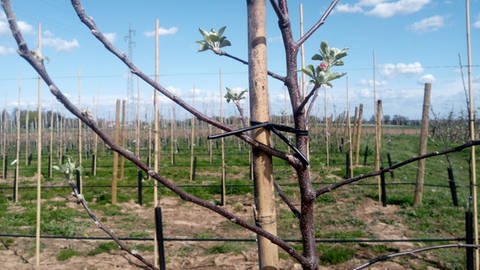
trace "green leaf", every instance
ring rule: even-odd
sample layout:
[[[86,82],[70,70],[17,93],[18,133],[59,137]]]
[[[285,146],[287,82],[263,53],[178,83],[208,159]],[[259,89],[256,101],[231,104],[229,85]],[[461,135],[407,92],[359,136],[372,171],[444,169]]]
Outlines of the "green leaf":
[[[200,28],[199,29],[199,30],[203,37],[207,37],[208,36],[208,32],[207,32],[204,30]]]
[[[220,36],[222,36],[226,28],[226,26],[224,26],[219,29],[218,34]]]
[[[306,67],[301,70],[305,73],[305,74],[311,78],[315,78],[315,70],[313,66],[314,65],[307,65]]]
[[[322,55],[318,54],[316,54],[310,59],[315,60],[323,61],[323,59]]]
[[[320,45],[320,50],[321,54],[325,56],[328,55],[329,50],[327,42],[323,41],[322,41]]]
[[[329,74],[328,73],[327,80],[327,81],[331,81],[339,78],[344,76],[345,74],[346,76],[346,73],[342,73],[334,72]]]

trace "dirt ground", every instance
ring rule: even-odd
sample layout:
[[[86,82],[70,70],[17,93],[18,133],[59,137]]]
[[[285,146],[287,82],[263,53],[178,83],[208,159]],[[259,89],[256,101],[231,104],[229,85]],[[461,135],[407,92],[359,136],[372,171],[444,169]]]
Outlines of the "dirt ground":
[[[164,237],[223,237],[227,234],[229,238],[254,238],[253,234],[233,225],[222,217],[198,206],[167,196],[159,201],[163,211],[164,229]],[[186,242],[170,241],[165,243],[167,269],[230,269],[235,270],[258,269],[257,251],[255,242],[238,244],[243,246],[242,252],[219,254],[210,254],[205,251],[211,247],[223,243],[201,242]],[[58,269],[83,270],[106,269],[139,269],[136,260],[124,252],[117,250],[113,250],[93,256],[75,256],[65,261],[57,261],[56,256],[60,250],[67,248],[74,249],[82,254],[86,254],[100,243],[100,241],[78,240],[42,239],[42,245],[40,269],[54,270]],[[369,233],[378,238],[408,238],[408,231],[402,220],[396,214],[398,206],[381,207],[378,203],[370,199],[366,199],[360,204],[356,205],[352,215],[364,221]],[[19,238],[6,248],[0,244],[0,268],[20,270],[35,269],[34,244],[35,239]],[[139,217],[134,228],[117,228],[116,226],[123,216],[116,216],[104,222],[109,226],[119,235],[125,236],[132,230],[145,232],[149,235],[153,235],[153,229],[147,221],[153,220],[153,209],[139,206],[132,202],[121,204],[122,213]],[[251,221],[252,213],[251,196],[235,196],[228,198],[236,203],[226,206],[246,219]],[[348,269],[361,264],[375,255],[370,252],[360,252],[356,252],[355,258],[340,265],[319,268],[321,269]],[[369,269],[409,269],[400,262],[385,262]],[[302,269],[293,260],[280,258],[281,269]],[[397,243],[393,246],[403,250],[415,248],[416,244],[406,243]],[[85,233],[89,235],[104,236],[93,224]],[[149,251],[139,252],[149,260],[153,260],[153,252]],[[128,241],[129,245],[152,243]],[[69,202],[69,207],[78,207],[75,203]],[[377,218],[380,212],[383,219]],[[69,200],[64,197],[57,200]],[[351,202],[336,202],[340,204]]]

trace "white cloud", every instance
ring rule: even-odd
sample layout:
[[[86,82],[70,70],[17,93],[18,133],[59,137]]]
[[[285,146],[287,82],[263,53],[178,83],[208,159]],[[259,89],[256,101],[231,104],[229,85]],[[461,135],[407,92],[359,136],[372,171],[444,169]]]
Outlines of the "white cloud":
[[[29,24],[23,21],[17,21],[18,26],[20,30],[23,34],[32,34],[33,32],[33,27]]]
[[[403,63],[399,63],[395,64],[390,63],[382,65],[381,68],[380,73],[385,76],[390,78],[395,77],[398,75],[408,75],[419,74],[423,73],[424,70],[421,64],[422,63],[416,62],[415,62],[407,64]]]
[[[473,27],[476,28],[480,28],[480,15],[478,16],[477,17],[475,21],[474,20]]]
[[[160,27],[158,31],[159,36],[167,35],[171,35],[175,34],[178,30],[178,28],[177,27],[173,27],[167,28]],[[153,31],[145,31],[144,34],[147,37],[154,37],[155,35],[155,30],[151,30]]]
[[[352,4],[341,4],[337,6],[336,11],[343,13],[365,13],[363,14],[384,18],[386,18],[398,15],[404,15],[414,13],[420,10],[430,2],[430,0],[397,0],[393,1],[389,0],[360,0],[356,3]]]
[[[360,13],[364,11],[362,7],[360,5],[356,4],[355,5],[349,4],[338,4],[336,8],[336,12],[337,11],[341,13]]]
[[[53,48],[57,51],[70,51],[74,49],[79,47],[79,43],[77,39],[75,38],[69,41],[55,36],[53,33],[48,30],[44,32],[43,44],[46,46],[52,47]]]
[[[0,56],[2,56],[11,54],[15,53],[15,49],[11,48],[12,47],[7,47],[0,45]]]
[[[432,16],[421,20],[414,23],[409,26],[410,29],[415,32],[429,32],[436,31],[443,27],[444,25],[444,18],[443,16],[435,15],[437,16]]]
[[[111,43],[114,43],[116,38],[116,33],[104,33],[105,38]]]
[[[373,80],[371,79],[369,80],[365,79],[361,79],[360,81],[360,85],[365,86],[373,87]],[[387,81],[385,80],[376,80],[375,83],[376,86],[383,86],[387,85]]]
[[[0,17],[0,35],[5,35],[10,34],[10,31],[9,26],[4,13],[2,13],[2,15]],[[17,21],[18,26],[22,34],[31,34],[34,32],[32,26],[26,22],[19,20],[21,21]]]
[[[421,76],[418,81],[419,84],[430,83],[434,83],[436,79],[434,76],[435,75],[430,74],[426,74],[422,76]]]

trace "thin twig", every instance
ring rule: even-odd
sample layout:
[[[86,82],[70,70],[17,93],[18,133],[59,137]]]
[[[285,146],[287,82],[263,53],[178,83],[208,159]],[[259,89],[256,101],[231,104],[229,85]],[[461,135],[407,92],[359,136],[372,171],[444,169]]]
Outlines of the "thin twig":
[[[4,249],[11,250],[14,254],[14,255],[20,258],[23,262],[23,263],[28,264],[30,263],[23,255],[19,254],[17,250],[14,249],[12,250],[9,245],[4,242],[3,239],[0,239],[0,243],[6,248]]]
[[[467,244],[463,244],[459,243],[457,244],[450,244],[425,247],[417,249],[400,252],[387,255],[382,255],[374,258],[363,264],[352,269],[353,270],[359,270],[364,269],[370,266],[379,262],[390,260],[396,257],[398,257],[408,255],[413,255],[417,253],[423,252],[436,249],[459,248],[479,248],[480,246],[480,245]]]
[[[273,181],[274,185],[274,187],[276,190],[279,196],[282,200],[289,208],[295,216],[299,219],[301,218],[301,213],[295,205],[291,202],[287,196],[283,191],[281,188],[281,186],[275,181]]]
[[[19,29],[9,0],[1,0],[12,34],[19,48],[18,52],[37,72],[48,86],[51,92],[66,109],[78,118],[96,133],[105,143],[112,150],[117,152],[133,163],[140,169],[148,173],[148,175],[175,193],[182,199],[193,203],[210,210],[224,217],[234,223],[268,239],[273,243],[277,245],[302,264],[309,264],[308,260],[298,252],[292,248],[289,244],[277,236],[270,233],[259,227],[246,222],[245,220],[219,206],[213,203],[199,198],[186,192],[180,188],[172,181],[160,175],[152,170],[142,161],[131,152],[113,143],[112,139],[98,127],[97,122],[89,114],[81,112],[60,90],[51,78],[41,60],[35,57],[34,53],[30,51]],[[83,10],[79,2],[72,0],[72,4],[77,8]],[[271,148],[264,148],[266,150]],[[294,159],[301,162],[296,158]]]
[[[98,228],[106,233],[120,248],[122,250],[126,252],[132,256],[136,258],[144,264],[150,268],[148,269],[160,270],[156,267],[137,252],[135,250],[131,250],[113,231],[113,230],[109,228],[100,221],[92,211],[89,207],[87,202],[82,194],[78,193],[78,188],[74,181],[68,181],[72,189],[72,195],[77,199],[77,203],[81,204],[82,206]]]
[[[387,173],[393,170],[404,166],[422,159],[449,154],[449,153],[458,152],[476,145],[480,145],[480,140],[472,140],[474,141],[469,141],[461,145],[456,146],[442,151],[438,151],[432,152],[422,155],[417,156],[397,163],[389,167],[376,171],[371,172],[347,179],[341,181],[321,188],[317,189],[316,193],[316,197],[321,195],[332,191],[341,187],[358,181],[367,178],[379,175],[383,173]]]
[[[296,110],[295,114],[297,114],[301,113],[304,108],[312,96],[317,93],[319,88],[321,88],[317,85],[316,84],[313,88],[307,95],[303,100]],[[313,103],[313,102],[314,101],[310,102]],[[307,116],[308,118],[308,115]]]
[[[85,12],[84,8],[79,0],[71,0],[71,2],[79,19],[88,27],[93,35],[104,45],[107,50],[113,54],[127,66],[131,72],[165,96],[195,116],[197,119],[227,132],[232,130],[232,128],[204,114],[191,105],[186,102],[182,99],[171,92],[167,89],[156,82],[146,74],[139,69],[128,57],[127,55],[121,52],[110,42],[108,40],[96,25],[95,21],[89,16]],[[295,156],[272,148],[255,140],[249,136],[244,134],[239,134],[236,136],[254,147],[281,159],[285,160],[290,164],[295,167],[301,166],[301,162]]]
[[[248,61],[246,61],[242,59],[232,55],[224,51],[220,50],[221,51],[214,51],[214,53],[221,56],[225,56],[232,59],[237,61],[243,64],[248,66],[249,65]],[[270,71],[267,71],[267,73],[270,77],[274,78],[283,82],[285,82],[285,77]]]
[[[319,27],[323,25],[330,14],[339,1],[340,0],[333,0],[327,9],[318,21],[301,37],[300,38],[294,45],[295,48],[299,48]]]

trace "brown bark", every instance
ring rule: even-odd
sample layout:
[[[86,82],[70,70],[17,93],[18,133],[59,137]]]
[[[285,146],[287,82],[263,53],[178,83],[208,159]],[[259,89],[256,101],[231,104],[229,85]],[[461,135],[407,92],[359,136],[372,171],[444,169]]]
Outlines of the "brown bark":
[[[266,6],[265,0],[247,0],[248,24],[248,43],[249,73],[250,105],[251,119],[257,122],[269,122],[269,108],[267,74],[266,37],[265,28]],[[253,159],[255,190],[255,203],[257,211],[256,224],[274,235],[277,233],[276,212],[272,170],[272,155],[254,148],[253,153]],[[260,269],[278,269],[278,247],[262,236],[258,237],[259,259]],[[261,128],[255,131],[253,135],[254,139],[270,147],[270,132],[266,129]]]
[[[424,96],[422,118],[420,135],[419,150],[419,155],[424,155],[427,151],[428,134],[429,120],[430,102],[431,84],[426,83],[424,89]],[[416,181],[414,200],[413,205],[418,206],[422,204],[423,193],[424,185],[425,163],[425,159],[418,160],[418,165]]]

